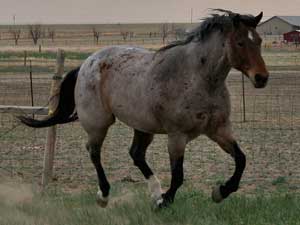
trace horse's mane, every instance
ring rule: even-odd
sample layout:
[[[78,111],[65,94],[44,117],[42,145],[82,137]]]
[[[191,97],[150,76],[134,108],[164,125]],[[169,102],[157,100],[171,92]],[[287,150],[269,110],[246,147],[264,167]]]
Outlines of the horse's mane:
[[[236,24],[240,23],[240,22],[247,26],[252,27],[256,27],[256,23],[254,15],[242,15],[227,10],[221,9],[212,9],[212,11],[223,13],[221,14],[212,13],[209,17],[203,18],[203,22],[198,26],[190,32],[189,32],[184,40],[180,40],[172,42],[172,43],[161,48],[157,51],[160,52],[172,48],[176,46],[185,45],[193,41],[204,41],[213,31],[220,30],[222,31],[230,29]]]

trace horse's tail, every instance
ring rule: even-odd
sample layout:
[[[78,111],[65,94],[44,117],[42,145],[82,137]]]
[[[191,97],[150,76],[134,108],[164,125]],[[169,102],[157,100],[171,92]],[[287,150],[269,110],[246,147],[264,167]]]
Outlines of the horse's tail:
[[[67,73],[62,82],[60,86],[59,96],[59,100],[58,105],[54,112],[49,115],[48,117],[43,120],[36,120],[29,117],[19,116],[18,119],[24,124],[31,127],[38,128],[47,127],[52,126],[58,124],[62,124],[72,122],[78,119],[77,114],[75,111],[75,106],[74,91],[77,78],[80,67],[79,67]]]

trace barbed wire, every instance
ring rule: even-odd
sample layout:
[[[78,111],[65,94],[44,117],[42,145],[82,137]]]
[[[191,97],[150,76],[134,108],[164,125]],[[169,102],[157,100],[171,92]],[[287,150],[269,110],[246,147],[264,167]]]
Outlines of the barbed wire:
[[[23,124],[20,122],[19,122],[7,131],[0,135],[0,138],[2,138],[9,134],[15,130],[22,125],[25,125]],[[42,105],[41,109],[34,110],[32,113],[29,114],[35,114],[44,109],[42,109],[42,108],[48,106],[51,100],[50,98],[49,100],[43,107]],[[20,108],[18,109],[20,112],[20,114],[26,115],[30,113],[27,113]],[[56,96],[51,97],[53,98]]]

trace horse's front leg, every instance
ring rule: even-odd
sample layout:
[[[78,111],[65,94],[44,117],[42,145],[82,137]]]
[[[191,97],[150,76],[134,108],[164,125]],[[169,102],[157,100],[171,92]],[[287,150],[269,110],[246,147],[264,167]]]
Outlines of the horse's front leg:
[[[170,159],[171,173],[171,184],[169,189],[162,195],[163,199],[161,203],[160,201],[158,205],[160,207],[165,207],[167,206],[174,201],[175,195],[178,188],[182,185],[183,181],[183,167],[184,155],[185,147],[187,143],[187,138],[185,135],[181,134],[169,134],[168,137],[168,150]]]
[[[221,148],[226,152],[232,156],[235,161],[235,170],[233,175],[225,184],[218,186],[217,186],[213,189],[212,196],[213,201],[217,203],[221,202],[221,201],[229,196],[232,192],[236,192],[238,190],[240,181],[244,170],[246,165],[246,158],[244,154],[241,150],[235,139],[232,136],[231,130],[229,126],[227,127],[222,127],[217,130],[216,134],[210,136],[211,139],[218,143]]]

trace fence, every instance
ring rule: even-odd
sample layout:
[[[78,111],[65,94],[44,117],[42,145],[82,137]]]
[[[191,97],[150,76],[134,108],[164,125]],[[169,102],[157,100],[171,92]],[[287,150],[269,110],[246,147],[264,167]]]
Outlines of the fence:
[[[299,70],[272,70],[269,85],[263,90],[254,89],[249,81],[245,80],[245,112],[246,122],[243,122],[243,106],[241,74],[234,71],[230,73],[227,84],[231,93],[232,105],[232,118],[234,132],[247,156],[247,167],[243,181],[244,190],[250,192],[254,189],[261,188],[269,190],[279,184],[285,185],[290,191],[300,191],[300,165],[300,77]],[[45,146],[46,129],[31,129],[19,124],[11,112],[1,112],[0,117],[0,175],[4,174],[14,177],[21,177],[28,182],[40,183],[43,169],[43,162]],[[96,175],[85,148],[86,136],[79,123],[75,123],[59,126],[57,130],[57,138],[52,185],[66,188],[83,188],[96,182]],[[193,184],[206,188],[213,183],[224,180],[232,174],[234,167],[232,159],[224,153],[213,143],[205,137],[200,137],[188,145],[185,160],[185,168],[186,180],[193,180]],[[110,130],[103,147],[103,161],[109,180],[114,181],[122,181],[139,182],[144,180],[140,173],[133,165],[128,153],[133,131],[118,121]],[[0,105],[30,105],[31,100],[28,70],[22,73],[1,72],[0,88]],[[51,68],[54,72],[55,60],[43,60],[49,68],[43,71],[33,63],[33,90],[35,106],[44,106],[48,101],[52,74],[48,74]],[[154,142],[150,147],[147,154],[148,160],[160,178],[166,182],[169,178],[169,161],[166,146],[166,137],[162,135],[156,135]],[[81,63],[78,61],[66,59],[66,67],[68,68]],[[21,110],[19,114],[26,113]]]

